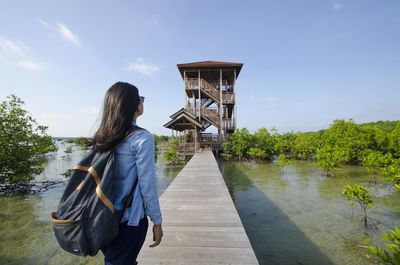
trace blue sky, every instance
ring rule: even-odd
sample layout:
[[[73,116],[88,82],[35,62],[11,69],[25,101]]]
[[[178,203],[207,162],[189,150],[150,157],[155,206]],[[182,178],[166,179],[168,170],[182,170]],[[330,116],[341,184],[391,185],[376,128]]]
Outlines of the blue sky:
[[[135,84],[146,98],[144,115],[139,118],[138,123],[153,133],[169,135],[171,131],[161,126],[169,121],[169,116],[183,106],[184,97],[182,80],[175,64],[209,60],[241,62],[245,63],[237,81],[237,102],[238,125],[253,131],[260,127],[275,128],[282,132],[318,130],[329,126],[333,120],[353,118],[357,122],[400,119],[400,0],[319,0],[233,1],[212,0],[192,1],[18,1],[0,1],[0,99],[4,100],[7,95],[15,94],[25,101],[25,106],[40,123],[49,126],[49,133],[54,136],[90,136],[94,132],[105,92],[114,82],[121,80]]]

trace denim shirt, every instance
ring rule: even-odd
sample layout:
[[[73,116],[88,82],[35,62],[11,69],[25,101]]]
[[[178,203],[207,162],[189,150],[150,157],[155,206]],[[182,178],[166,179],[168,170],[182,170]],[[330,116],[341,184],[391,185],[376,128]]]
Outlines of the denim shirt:
[[[122,209],[122,199],[131,189],[134,181],[138,177],[138,183],[134,191],[132,205],[126,209],[121,222],[128,221],[128,225],[134,226],[138,226],[139,220],[143,218],[145,214],[150,217],[154,224],[162,224],[162,217],[159,204],[156,182],[154,154],[154,140],[152,134],[146,130],[137,130],[127,139],[116,148],[115,155],[115,168],[116,172],[115,179],[113,183],[114,197],[114,206],[116,210]],[[137,126],[133,120],[132,125]]]

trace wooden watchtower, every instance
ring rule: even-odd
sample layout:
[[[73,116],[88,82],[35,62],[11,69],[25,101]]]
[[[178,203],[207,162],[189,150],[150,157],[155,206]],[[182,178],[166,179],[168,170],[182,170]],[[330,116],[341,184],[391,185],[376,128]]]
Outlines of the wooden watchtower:
[[[243,65],[242,63],[211,61],[198,62],[179,64],[177,66],[183,79],[185,100],[184,101],[184,107],[179,110],[170,116],[171,120],[163,126],[178,132],[183,138],[180,148],[187,152],[194,151],[201,147],[211,147],[215,150],[219,151],[221,142],[232,134],[236,128],[236,80],[240,72]],[[217,130],[218,134],[205,133],[205,130],[213,125]]]

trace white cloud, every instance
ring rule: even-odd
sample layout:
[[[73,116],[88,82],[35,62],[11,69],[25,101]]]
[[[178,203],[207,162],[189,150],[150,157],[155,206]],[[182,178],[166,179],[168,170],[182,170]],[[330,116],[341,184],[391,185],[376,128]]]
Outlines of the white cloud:
[[[24,56],[26,52],[26,51],[30,50],[28,49],[30,48],[20,41],[13,41],[0,36],[0,49],[4,52],[10,55],[19,56]]]
[[[36,62],[29,60],[19,60],[16,65],[22,68],[34,71],[40,71],[42,69],[42,65]]]
[[[52,26],[44,20],[41,18],[39,18],[37,19],[40,24],[49,29],[53,27]]]
[[[138,58],[135,63],[130,63],[126,69],[126,70],[131,71],[133,71],[144,75],[151,76],[152,76],[158,73],[159,69],[159,67],[150,64],[146,64],[142,58]]]
[[[32,71],[38,71],[42,69],[44,64],[39,62],[33,58],[29,54],[30,48],[22,42],[18,40],[11,40],[0,36],[0,56],[10,63],[18,66],[18,67]]]
[[[329,5],[334,9],[332,10],[338,11],[344,8],[344,5],[339,1],[333,1],[329,3],[331,4]]]
[[[66,25],[61,23],[57,23],[57,29],[62,38],[78,47],[82,46],[81,45],[81,42],[78,36],[73,33]]]

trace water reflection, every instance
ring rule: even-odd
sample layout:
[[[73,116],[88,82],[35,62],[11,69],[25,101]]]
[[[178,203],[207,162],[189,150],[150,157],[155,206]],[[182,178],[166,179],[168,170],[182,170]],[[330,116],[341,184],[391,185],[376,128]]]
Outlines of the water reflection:
[[[370,264],[364,255],[364,248],[358,248],[354,245],[365,245],[378,242],[381,231],[387,230],[385,226],[379,224],[369,227],[366,231],[362,226],[359,209],[355,208],[353,218],[350,204],[339,195],[345,183],[360,183],[367,186],[368,174],[363,168],[347,166],[338,172],[338,177],[332,178],[325,177],[320,170],[316,169],[313,163],[301,161],[294,161],[290,166],[286,167],[282,176],[279,167],[271,163],[262,164],[219,162],[220,167],[254,249],[261,264]],[[391,227],[399,224],[400,202],[400,193],[387,193],[374,198],[375,206],[369,212],[369,216]]]
[[[230,192],[234,198],[235,204],[260,264],[333,264],[304,234],[276,204],[263,192],[243,173],[248,167],[249,166],[241,164],[240,168],[232,163],[224,163],[221,168]],[[274,183],[284,189],[287,185],[287,181],[282,179]],[[280,168],[277,173],[274,168],[273,174],[280,174]],[[254,171],[246,172],[247,173],[254,173]]]

